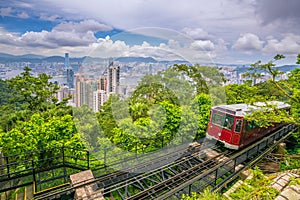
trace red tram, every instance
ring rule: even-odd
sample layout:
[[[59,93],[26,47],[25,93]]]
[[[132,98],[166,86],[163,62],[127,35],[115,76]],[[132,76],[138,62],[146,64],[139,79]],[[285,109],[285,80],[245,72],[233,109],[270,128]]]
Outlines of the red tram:
[[[254,111],[262,108],[266,104],[261,102],[257,102],[255,106],[247,104],[236,104],[216,106],[212,107],[211,110],[210,120],[207,128],[206,137],[209,139],[214,139],[223,143],[224,143],[225,147],[236,150],[242,148],[247,145],[259,139],[266,135],[275,128],[281,125],[277,124],[267,128],[260,127],[253,121],[246,121],[244,118],[246,114],[250,114]],[[288,111],[290,110],[290,105],[283,102],[275,101],[269,102],[278,109],[284,109]]]

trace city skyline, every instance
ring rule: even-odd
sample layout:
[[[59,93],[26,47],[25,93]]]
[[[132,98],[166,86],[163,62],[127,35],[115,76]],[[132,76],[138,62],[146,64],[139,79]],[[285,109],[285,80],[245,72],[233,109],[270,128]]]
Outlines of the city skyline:
[[[8,53],[16,55],[29,54],[37,54],[45,56],[54,55],[61,55],[67,52],[77,57],[83,56],[112,57],[134,56],[151,57],[159,60],[166,59],[171,60],[181,58],[196,63],[235,63],[239,64],[252,63],[258,60],[268,61],[278,53],[283,54],[288,58],[283,61],[284,64],[295,64],[296,56],[300,51],[300,31],[299,23],[300,15],[297,9],[300,5],[300,1],[294,0],[285,1],[281,0],[274,1],[268,0],[264,1],[250,0],[239,1],[221,0],[211,2],[197,1],[192,0],[188,2],[179,0],[175,1],[170,5],[168,1],[128,1],[124,2],[114,1],[38,1],[2,1],[0,8],[0,47],[3,53]]]

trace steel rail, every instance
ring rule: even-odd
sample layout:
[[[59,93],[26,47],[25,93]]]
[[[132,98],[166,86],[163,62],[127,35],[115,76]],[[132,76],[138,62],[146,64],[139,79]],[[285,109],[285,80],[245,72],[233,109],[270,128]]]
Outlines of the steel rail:
[[[140,169],[145,169],[145,167],[148,167],[161,161],[165,161],[178,156],[181,155],[187,154],[196,153],[202,149],[211,146],[211,143],[207,144],[205,143],[204,145],[200,145],[196,147],[192,150],[188,149],[181,149],[178,151],[172,152],[168,154],[166,154],[153,160],[150,160],[140,164],[134,166],[129,168],[122,169],[122,171],[118,171],[99,177],[98,178],[86,181],[82,181],[82,182],[75,186],[71,186],[70,188],[62,189],[62,190],[50,193],[42,194],[41,194],[33,199],[37,200],[48,199],[65,193],[69,193],[73,191],[78,188],[83,187],[87,185],[107,181],[111,181],[111,183],[109,185],[115,184],[125,179],[126,181],[131,176],[135,176],[139,174],[130,175],[130,173],[134,173]],[[118,180],[118,177],[122,177],[122,178]],[[115,182],[110,180],[114,179]]]
[[[184,182],[200,174],[205,170],[207,170],[214,166],[219,162],[218,158],[221,158],[225,156],[229,155],[228,152],[223,152],[223,153],[219,155],[195,166],[186,170],[185,170],[171,178],[166,180],[143,191],[139,193],[128,198],[126,199],[130,200],[149,199],[151,199],[156,198],[160,193],[173,188],[180,185]]]
[[[219,184],[213,183],[213,190],[217,190],[219,188],[224,187],[228,183],[238,176],[241,171],[255,163],[269,152],[273,150],[279,143],[288,138],[291,133],[298,128],[294,125],[290,124],[279,129],[275,131],[268,136],[240,151],[235,154],[229,159],[215,166],[202,174],[198,175],[192,179],[189,180],[179,186],[156,198],[158,200],[162,200],[175,195],[186,188],[191,186],[198,181],[202,180],[206,177],[215,176],[214,180],[210,180],[210,182],[205,182],[207,183],[200,191],[197,187],[197,191],[200,192],[206,187],[216,180],[220,176],[217,176],[218,169],[220,169],[226,165],[232,165],[232,169],[234,169],[234,173],[225,179]],[[239,164],[246,164],[240,168],[235,170],[235,167]]]

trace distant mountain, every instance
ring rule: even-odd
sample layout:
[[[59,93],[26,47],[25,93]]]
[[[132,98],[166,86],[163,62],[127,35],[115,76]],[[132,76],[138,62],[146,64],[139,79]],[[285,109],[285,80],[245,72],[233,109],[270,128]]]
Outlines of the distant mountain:
[[[78,61],[79,63],[79,59],[81,59],[81,62],[102,62],[109,59],[104,58],[100,58],[98,57],[96,58],[88,56],[83,56],[85,57],[79,58],[78,57]],[[72,58],[71,61],[75,62],[75,60],[73,60],[77,58]]]
[[[39,55],[32,54],[18,55],[13,55],[4,53],[0,53],[0,63],[22,62],[38,63],[47,62],[51,62],[64,63],[66,59],[62,56],[51,56],[47,57]],[[171,61],[158,61],[155,59],[151,57],[119,57],[114,60],[116,61],[124,63],[136,62],[139,63],[158,63],[172,64],[176,63],[187,64],[191,64],[186,61],[181,60]],[[83,56],[85,57],[70,58],[70,62],[72,63],[77,62],[75,63],[90,62],[104,62],[109,60],[106,58],[93,57],[87,56]]]
[[[23,58],[28,59],[42,59],[46,57],[44,56],[32,54],[24,54],[26,55],[16,56],[17,57],[21,59]]]
[[[276,67],[279,71],[286,72],[293,70],[295,68],[299,68],[300,66],[300,65],[282,65],[284,66],[280,66]]]
[[[65,58],[60,56],[49,56],[51,57],[47,57],[43,59],[41,59],[41,61],[52,62],[60,62],[64,63],[65,62]]]
[[[31,54],[19,55],[13,55],[4,53],[0,53],[0,63],[4,63],[17,62],[40,62],[41,59],[45,58],[44,56]]]
[[[126,63],[133,62],[137,62],[152,63],[157,63],[158,61],[151,57],[120,57],[116,59],[115,60],[117,61]]]
[[[12,58],[16,57],[16,56],[9,54],[4,53],[0,53],[0,58]]]
[[[0,63],[22,62],[38,63],[45,62],[65,62],[65,58],[62,56],[51,56],[47,57],[39,55],[32,54],[18,55],[13,55],[4,53],[0,53]],[[75,58],[77,57],[71,58],[70,57],[70,62],[81,62],[79,63],[86,62],[102,62],[108,59],[100,58],[95,58],[87,56],[83,56],[85,57],[81,57]]]
[[[181,64],[192,65],[189,61],[183,60],[174,60],[170,61],[164,60],[163,61],[159,61],[159,63],[168,64]]]
[[[47,57],[40,55],[33,54],[17,55],[13,55],[5,53],[0,53],[0,63],[24,62],[35,63],[51,62],[62,63],[66,62],[64,56],[53,56]],[[181,64],[192,65],[188,61],[182,60],[177,60],[169,61],[167,60],[159,61],[151,57],[119,57],[114,60],[116,61],[124,63],[136,62],[137,63],[159,63],[168,65],[172,65],[176,63]],[[108,58],[93,57],[87,56],[82,57],[73,57],[75,58],[70,57],[70,63],[97,62],[108,62]],[[208,63],[203,65],[212,66],[216,66],[220,67],[225,66],[233,66],[237,67],[237,73],[243,73],[247,71],[251,64],[224,64],[218,63],[210,64]],[[284,65],[280,66],[276,66],[277,69],[284,72],[290,71],[295,68],[300,66],[300,65]]]

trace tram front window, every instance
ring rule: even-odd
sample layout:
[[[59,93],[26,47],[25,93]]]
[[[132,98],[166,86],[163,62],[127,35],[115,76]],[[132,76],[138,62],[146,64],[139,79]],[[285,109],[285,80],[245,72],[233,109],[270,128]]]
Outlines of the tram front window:
[[[212,120],[212,124],[217,125],[224,128],[231,130],[232,130],[233,126],[234,118],[234,116],[219,112],[213,112]]]

